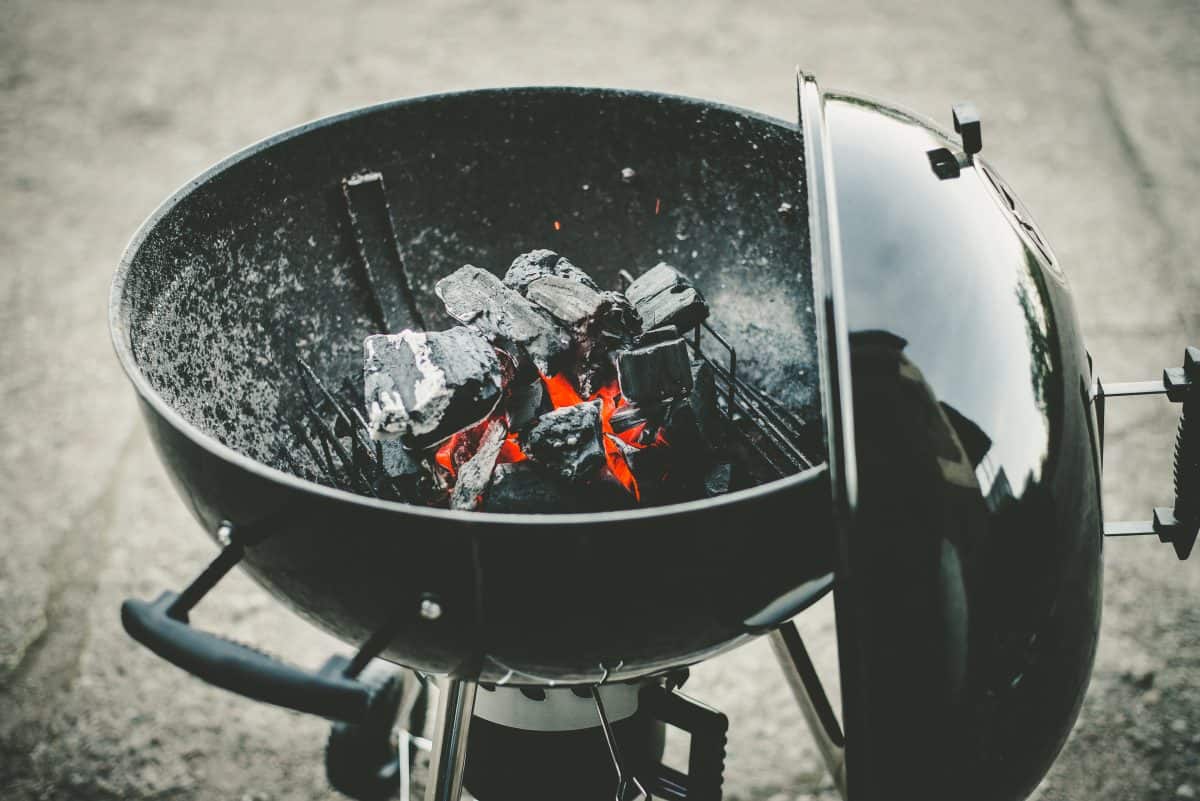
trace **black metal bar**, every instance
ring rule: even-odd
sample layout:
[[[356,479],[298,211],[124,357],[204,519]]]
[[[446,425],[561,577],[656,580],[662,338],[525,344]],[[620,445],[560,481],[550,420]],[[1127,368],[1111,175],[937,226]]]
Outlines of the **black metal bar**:
[[[791,661],[802,681],[815,711],[826,734],[834,745],[842,748],[845,744],[845,737],[822,684],[796,626],[790,621],[779,628],[778,632]]]
[[[229,544],[225,546],[215,559],[171,602],[166,611],[167,616],[178,621],[187,622],[189,613],[195,606],[243,557],[245,552],[244,546],[236,539],[230,539]],[[232,537],[232,527],[223,525],[221,530],[229,532],[228,536]]]
[[[357,248],[367,276],[369,290],[376,306],[382,330],[394,332],[407,328],[423,331],[426,327],[415,298],[401,254],[381,172],[368,172],[345,178],[342,182],[343,192]]]
[[[289,419],[288,423],[297,439],[308,452],[313,461],[333,486],[338,486],[338,481],[333,472],[332,465],[324,463],[311,438],[300,422]]]
[[[1134,382],[1103,383],[1103,394],[1107,397],[1122,397],[1166,394],[1167,390],[1162,381],[1138,381]]]
[[[354,462],[347,453],[337,437],[327,424],[314,409],[309,408],[308,411],[311,422],[318,428],[318,432],[322,435],[323,440],[327,440],[329,445],[333,447],[342,463],[349,477],[353,479],[356,474],[368,492],[375,497],[379,497],[371,481]]]
[[[1152,535],[1157,533],[1154,528],[1153,521],[1147,520],[1145,521],[1120,521],[1105,524],[1104,533],[1105,537],[1118,537],[1131,536]]]
[[[349,407],[357,420],[357,425],[336,397],[320,379],[310,365],[302,359],[298,358],[297,362],[307,378],[320,392],[336,414],[344,421],[351,434],[352,441],[363,447],[365,456],[374,450],[368,433],[369,429],[365,420],[354,406]],[[306,390],[305,394],[310,406],[316,411],[311,396]],[[382,461],[381,455],[378,461]]]

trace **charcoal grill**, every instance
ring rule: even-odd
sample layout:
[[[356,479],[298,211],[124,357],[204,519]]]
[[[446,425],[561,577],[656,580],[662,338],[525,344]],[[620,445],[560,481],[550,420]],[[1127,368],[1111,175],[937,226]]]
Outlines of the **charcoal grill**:
[[[1027,210],[981,156],[981,125],[973,106],[955,107],[956,137],[909,113],[857,96],[822,93],[810,76],[799,76],[797,123],[690,98],[606,89],[546,88],[487,90],[398,101],[318,121],[255,144],[196,178],[165,203],[134,237],[112,287],[111,322],[117,353],[136,390],[151,435],[181,497],[223,550],[189,588],[123,606],[126,630],[161,656],[224,688],[337,721],[335,785],[359,797],[380,797],[397,788],[391,725],[414,685],[372,675],[381,663],[439,678],[430,799],[455,799],[472,767],[484,801],[513,796],[480,767],[547,753],[583,705],[596,713],[579,742],[522,779],[525,798],[554,797],[594,752],[620,797],[719,798],[725,720],[678,695],[685,668],[767,631],[841,789],[856,801],[888,797],[1022,798],[1042,777],[1074,721],[1090,671],[1100,610],[1100,452],[1104,398],[1141,390],[1105,387],[1093,375],[1059,265]],[[624,269],[666,258],[690,272],[713,306],[713,323],[692,332],[694,354],[711,361],[722,387],[722,410],[771,471],[761,484],[702,501],[597,514],[511,515],[433,509],[396,502],[378,473],[379,456],[342,381],[358,367],[360,341],[372,332],[449,324],[431,290],[436,279],[467,262],[500,270],[512,254],[547,245],[569,254],[602,283],[619,287]],[[291,608],[359,649],[310,673],[187,625],[188,612],[237,563]],[[790,619],[835,587],[844,717],[836,720]],[[1188,494],[1177,488],[1176,505],[1112,533],[1157,533],[1185,555],[1198,527]],[[693,758],[686,775],[657,764],[653,732],[665,722],[693,733]],[[1197,352],[1150,387],[1194,407]],[[612,798],[613,786],[570,787],[574,798]],[[1195,473],[1195,444],[1187,441],[1180,473]],[[550,692],[558,717],[529,713]],[[464,763],[468,740],[482,755]]]

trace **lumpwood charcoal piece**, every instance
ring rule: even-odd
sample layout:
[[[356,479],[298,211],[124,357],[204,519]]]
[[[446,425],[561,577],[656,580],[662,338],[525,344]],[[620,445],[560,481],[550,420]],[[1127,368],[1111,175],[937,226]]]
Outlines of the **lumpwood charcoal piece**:
[[[657,403],[644,406],[629,402],[617,409],[609,419],[610,426],[614,432],[619,434],[641,425],[653,431],[657,430],[663,423],[673,404]],[[684,402],[681,398],[680,403]]]
[[[576,367],[576,382],[583,394],[589,396],[610,382],[615,374],[615,351],[630,347],[642,333],[641,321],[633,307],[625,296],[618,292],[603,292],[602,297],[604,302],[598,319],[589,332],[588,349]]]
[[[571,338],[547,313],[504,284],[490,272],[471,265],[466,265],[435,284],[435,292],[444,304],[449,315],[462,323],[475,326],[497,345],[510,353],[516,348],[544,374],[553,374],[570,354],[572,346]]]
[[[464,327],[455,327],[443,332],[415,332],[406,330],[398,334],[372,335],[364,341],[364,394],[371,436],[375,439],[400,439],[411,448],[418,449],[431,445],[487,416],[501,397],[501,371],[496,352],[478,332]]]
[[[406,478],[415,477],[421,474],[424,468],[418,454],[411,451],[398,440],[386,440],[380,442],[379,446],[382,458],[381,465],[385,473],[392,478]]]
[[[510,385],[504,406],[510,430],[516,431],[522,428],[535,419],[544,411],[544,402],[546,398],[545,387],[540,377],[527,384],[517,385]]]
[[[652,329],[667,325],[672,325],[684,332],[707,319],[709,311],[705,299],[688,278],[675,268],[665,262],[661,262],[632,282],[625,293],[639,315],[645,328]]]
[[[667,398],[680,397],[692,389],[692,376],[687,344],[672,328],[668,333],[658,330],[649,332],[634,348],[619,352],[617,360],[617,369],[621,392],[627,400],[643,405],[652,404]]]
[[[541,278],[553,276],[570,280],[579,283],[596,292],[600,291],[598,286],[586,272],[555,252],[547,249],[539,249],[521,255],[514,259],[504,277],[504,284],[524,295],[530,284]]]
[[[557,473],[565,479],[575,481],[588,479],[605,463],[600,416],[601,404],[598,400],[562,407],[544,414],[522,439],[521,448],[531,460]]]
[[[488,512],[513,513],[566,513],[579,511],[580,505],[579,491],[572,485],[552,472],[543,469],[528,461],[495,465],[490,486],[479,509]]]
[[[551,275],[534,280],[527,286],[526,297],[547,311],[551,316],[571,329],[579,336],[586,337],[597,323],[605,306],[604,296],[581,282]]]
[[[600,337],[607,348],[612,349],[628,345],[643,332],[643,322],[633,304],[623,293],[611,291],[601,293],[606,305],[601,317],[598,328]]]
[[[664,435],[671,446],[686,452],[705,454],[723,449],[726,437],[726,433],[717,402],[717,394],[714,372],[707,362],[695,359],[690,365],[692,388],[686,397],[678,399],[668,408],[663,425]]]
[[[732,465],[728,463],[719,463],[714,465],[706,472],[703,482],[703,489],[704,497],[711,498],[729,492],[732,480]]]
[[[597,351],[593,351],[593,356],[590,360],[578,365],[575,370],[575,382],[582,395],[590,397],[602,387],[610,383],[615,373],[615,367],[611,355]]]
[[[495,418],[487,424],[476,451],[459,469],[456,478],[456,482],[450,496],[450,508],[460,510],[474,510],[480,505],[490,484],[500,450],[507,434],[507,426],[502,418]]]

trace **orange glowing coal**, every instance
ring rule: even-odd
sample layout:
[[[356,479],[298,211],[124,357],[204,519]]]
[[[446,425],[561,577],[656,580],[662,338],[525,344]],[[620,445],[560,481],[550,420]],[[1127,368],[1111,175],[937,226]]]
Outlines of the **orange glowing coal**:
[[[601,402],[601,421],[604,450],[608,469],[627,491],[640,501],[640,493],[637,482],[620,448],[608,435],[613,435],[628,445],[640,450],[645,447],[639,440],[644,428],[644,423],[619,433],[614,431],[611,422],[612,415],[627,402],[621,394],[618,380],[614,380],[597,390],[586,400]],[[479,441],[489,421],[485,420],[475,426],[457,433],[448,439],[435,453],[435,461],[453,476],[478,448]],[[558,408],[579,404],[585,401],[569,378],[562,374],[541,377],[552,406]],[[517,432],[509,433],[501,447],[498,463],[523,462],[527,457],[520,447]],[[663,446],[668,444],[660,431],[651,446]]]

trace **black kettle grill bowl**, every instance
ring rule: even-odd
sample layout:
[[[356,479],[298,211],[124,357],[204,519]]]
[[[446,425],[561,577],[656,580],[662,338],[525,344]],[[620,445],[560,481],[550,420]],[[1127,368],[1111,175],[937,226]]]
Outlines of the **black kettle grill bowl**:
[[[289,606],[349,643],[385,637],[384,657],[423,670],[526,684],[624,679],[703,659],[788,617],[832,567],[829,482],[824,467],[706,501],[598,515],[504,515],[451,512],[382,501],[322,485],[287,422],[301,414],[295,359],[302,358],[334,384],[359,369],[363,336],[381,329],[342,194],[342,179],[364,172],[381,172],[406,271],[428,328],[450,325],[431,289],[437,279],[467,262],[501,273],[516,253],[549,246],[586,268],[603,285],[616,286],[618,270],[638,271],[664,259],[693,274],[714,310],[714,323],[739,351],[739,374],[819,426],[818,361],[801,133],[795,125],[707,102],[654,94],[555,88],[468,92],[390,103],[330,118],[281,134],[237,154],[182,188],[135,235],[113,285],[111,320],[118,353],[137,390],[149,430],[178,491],[210,534],[225,520],[249,546],[243,565]],[[435,600],[442,614],[434,621],[420,615],[423,598]]]

